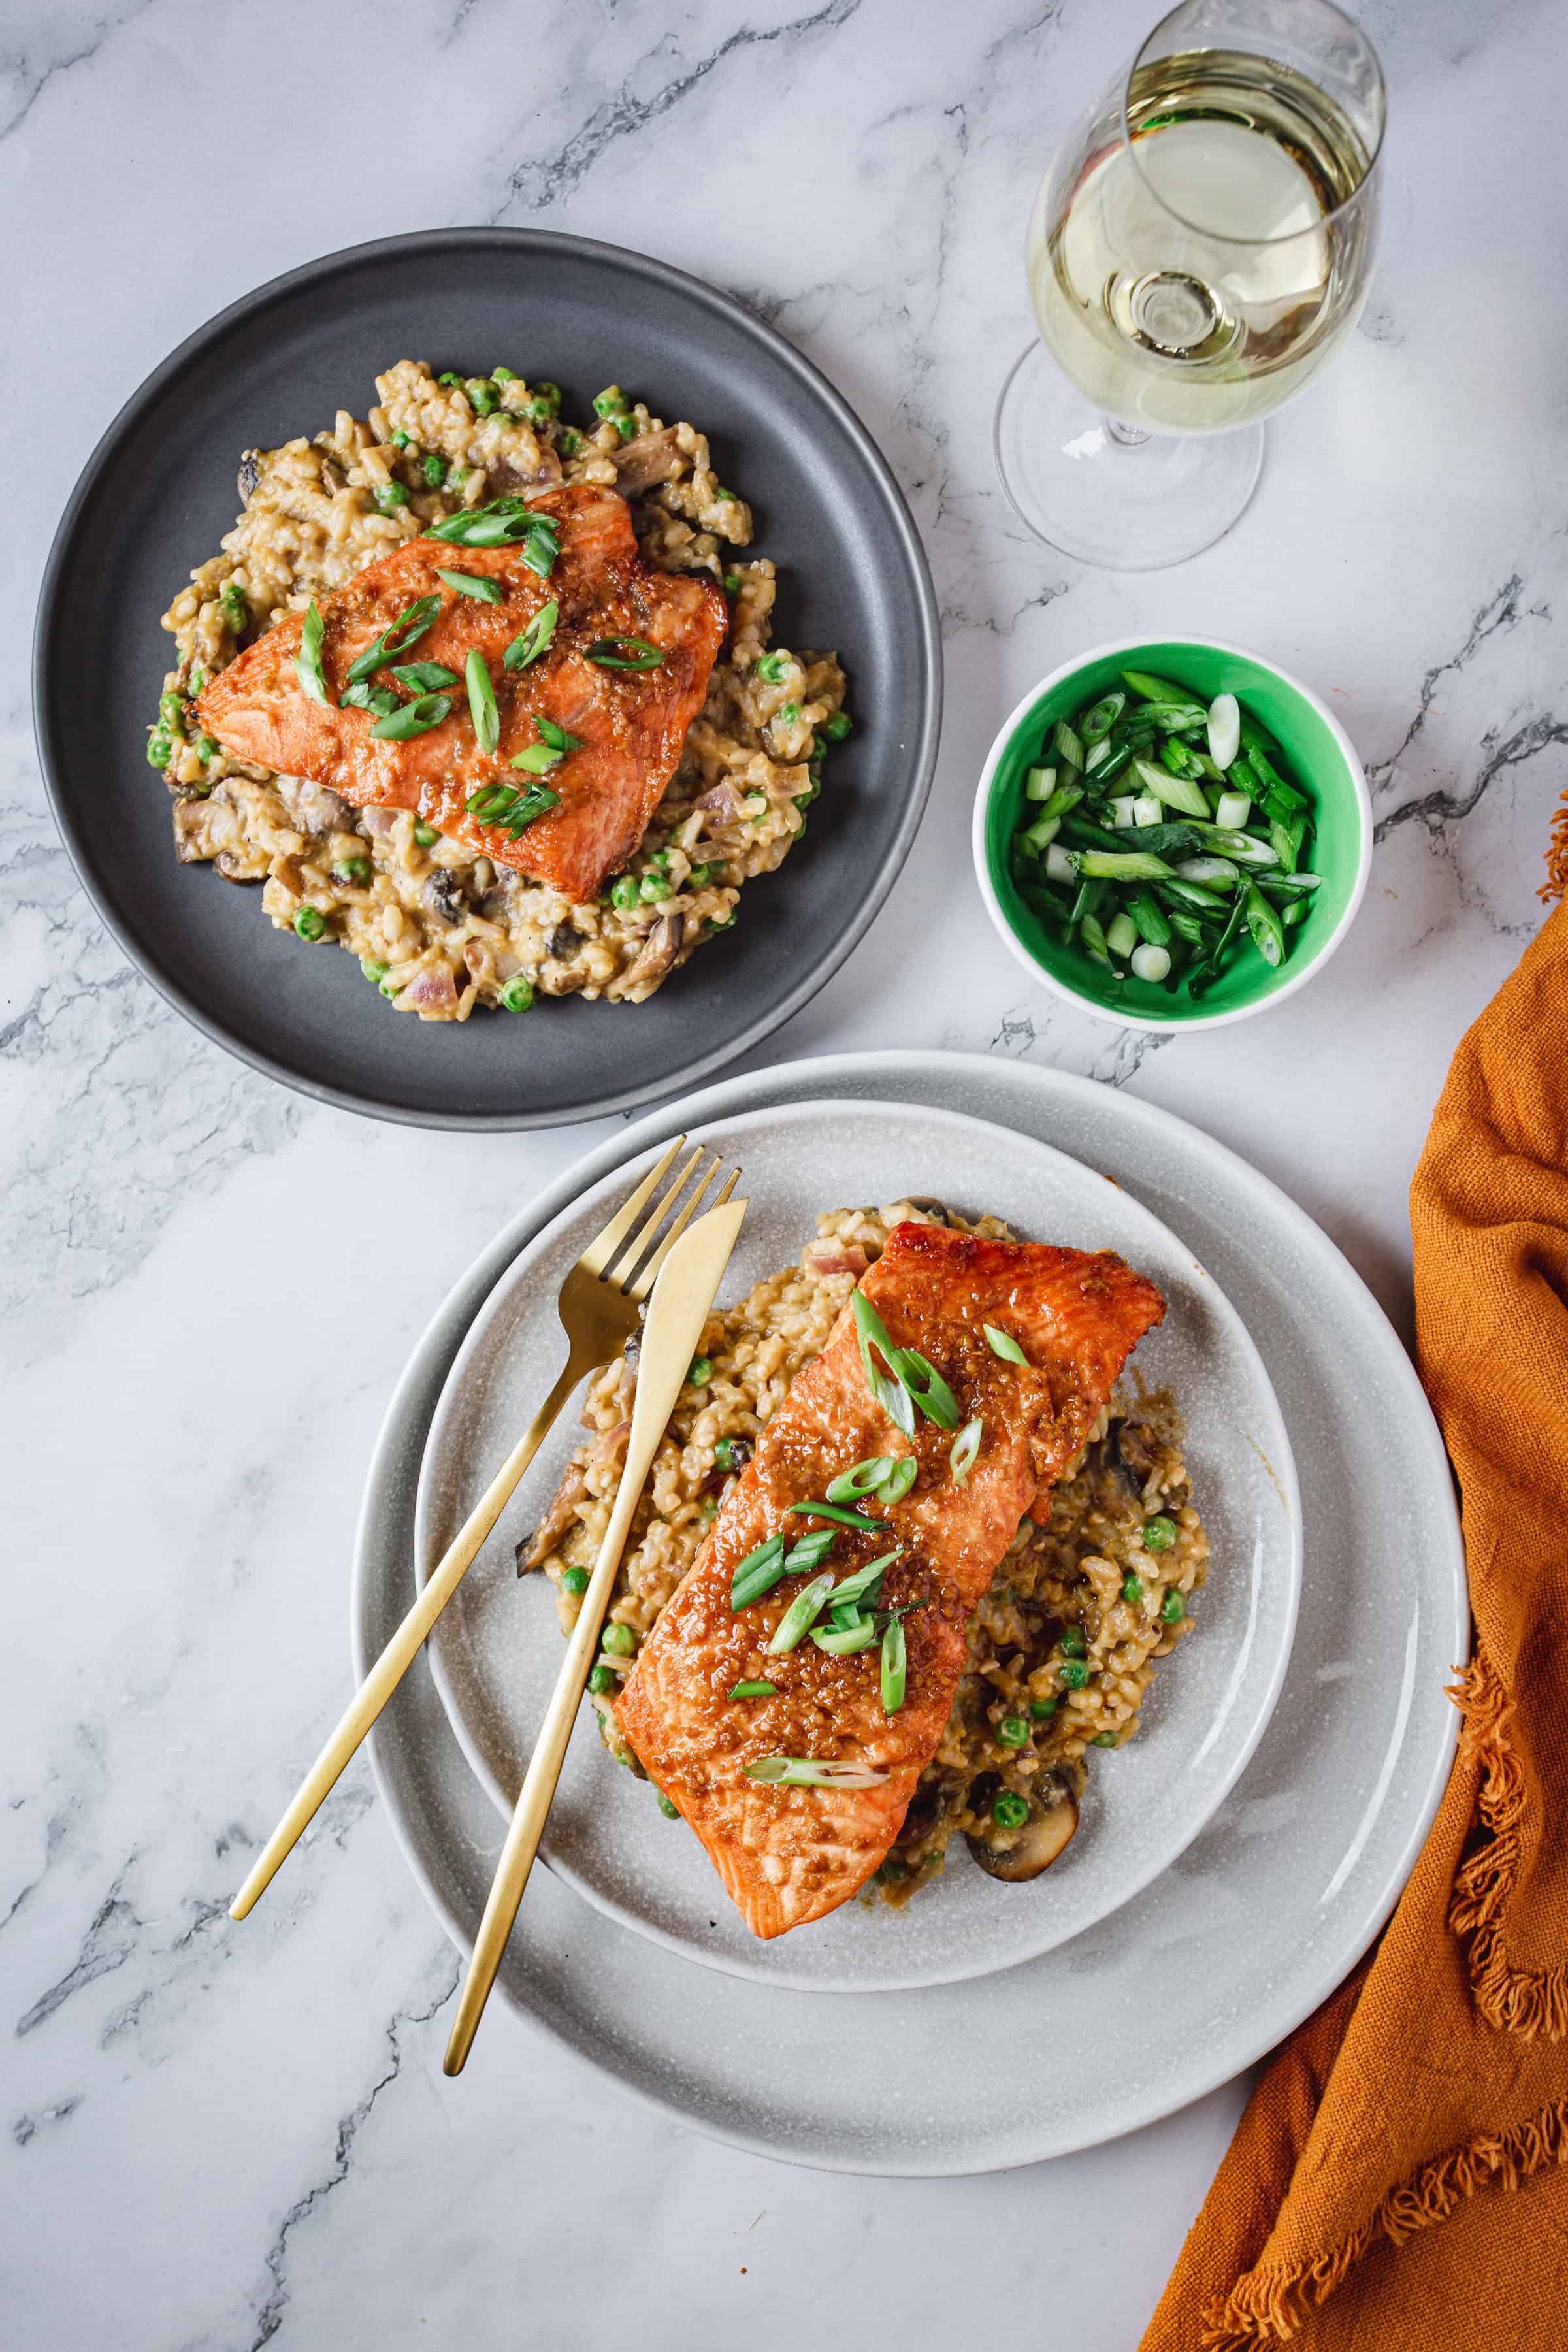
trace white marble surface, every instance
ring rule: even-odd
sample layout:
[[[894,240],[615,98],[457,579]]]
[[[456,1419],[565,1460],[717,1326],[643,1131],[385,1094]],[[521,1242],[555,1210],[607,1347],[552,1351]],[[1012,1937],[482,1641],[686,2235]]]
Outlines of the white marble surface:
[[[768,1054],[940,1042],[1085,1070],[1178,1109],[1250,1156],[1321,1220],[1408,1328],[1406,1183],[1449,1052],[1535,927],[1539,850],[1568,761],[1557,604],[1567,574],[1556,101],[1568,32],[1545,0],[1369,0],[1394,89],[1385,257],[1363,329],[1328,377],[1276,424],[1259,499],[1228,543],[1163,576],[1083,575],[1018,534],[990,473],[989,410],[1027,330],[1019,253],[1027,200],[1053,137],[1152,14],[1152,0],[787,1],[384,0],[241,12],[185,0],[11,0],[0,60],[7,395],[0,1068],[9,1624],[0,1670],[0,2328],[9,2347],[582,2346],[624,2331],[647,2348],[973,2340],[973,2248],[1033,2340],[1104,2352],[1132,2345],[1240,2109],[1242,2084],[1136,2138],[1021,2174],[944,2184],[830,2180],[728,2153],[671,2127],[500,2016],[458,2087],[438,2071],[455,1965],[357,1769],[275,1899],[241,1932],[223,1906],[345,1687],[345,1570],[363,1464],[396,1370],[435,1300],[505,1213],[603,1129],[484,1139],[401,1132],[310,1107],[231,1063],[168,1013],[92,920],[42,809],[21,658],[47,535],[98,431],[167,348],[254,283],[341,244],[447,222],[537,221],[634,243],[744,294],[837,381],[890,453],[925,532],[947,624],[949,715],[931,812],[902,880],[866,944]],[[1028,683],[1081,646],[1165,623],[1257,644],[1327,691],[1373,770],[1383,837],[1359,926],[1331,971],[1270,1019],[1152,1050],[1034,993],[986,929],[967,868],[970,793],[995,723]],[[937,1002],[901,976],[912,937],[951,983]],[[367,1271],[342,1333],[344,1267]]]

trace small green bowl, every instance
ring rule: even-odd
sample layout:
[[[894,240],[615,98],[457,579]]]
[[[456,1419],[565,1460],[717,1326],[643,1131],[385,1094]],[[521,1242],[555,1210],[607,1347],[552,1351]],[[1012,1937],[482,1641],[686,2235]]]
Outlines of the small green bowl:
[[[1103,646],[1055,671],[1019,703],[995,740],[981,778],[973,819],[973,854],[982,892],[995,926],[1020,961],[1052,992],[1121,1026],[1160,1032],[1215,1027],[1241,1020],[1294,993],[1323,965],[1349,929],[1364,893],[1371,863],[1373,821],[1364,772],[1347,735],[1321,700],[1299,680],[1252,652],[1211,639],[1135,639]],[[1013,880],[1009,846],[1026,817],[1025,780],[1054,721],[1069,718],[1087,702],[1120,685],[1124,668],[1146,670],[1188,687],[1205,702],[1227,690],[1279,740],[1295,779],[1314,803],[1310,868],[1324,877],[1307,918],[1289,934],[1290,952],[1277,970],[1250,950],[1238,953],[1197,1003],[1129,973],[1121,982],[1030,910]]]

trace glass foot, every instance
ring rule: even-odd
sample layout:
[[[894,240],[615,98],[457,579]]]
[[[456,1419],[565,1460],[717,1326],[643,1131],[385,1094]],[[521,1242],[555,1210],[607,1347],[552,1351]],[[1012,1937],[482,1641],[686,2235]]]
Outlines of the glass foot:
[[[1140,436],[1097,413],[1036,341],[1009,374],[997,407],[993,440],[998,470],[1011,504],[1029,529],[1052,546],[1082,562],[1121,571],[1153,570],[1180,562],[1215,542],[1237,520],[1253,495],[1262,466],[1264,429],[1260,422],[1217,435]]]

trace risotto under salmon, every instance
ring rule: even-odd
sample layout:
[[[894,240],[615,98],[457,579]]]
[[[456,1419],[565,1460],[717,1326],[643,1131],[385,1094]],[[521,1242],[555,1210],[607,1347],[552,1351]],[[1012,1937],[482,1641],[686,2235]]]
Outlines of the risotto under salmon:
[[[226,880],[262,882],[261,905],[278,929],[347,949],[391,1003],[426,1020],[464,1020],[479,1003],[524,1012],[540,994],[641,1003],[702,943],[733,926],[743,884],[776,867],[804,832],[829,744],[847,731],[844,676],[833,654],[799,653],[771,644],[773,565],[736,554],[752,541],[751,509],[715,477],[706,439],[690,424],[666,425],[613,386],[596,397],[592,429],[563,422],[560,390],[498,368],[488,378],[436,377],[425,363],[403,360],[376,380],[377,401],[363,422],[341,410],[331,430],[243,459],[239,520],[163,618],[177,645],[147,752],[173,791],[176,853],[184,862],[211,861]],[[195,696],[263,632],[450,516],[513,494],[565,484],[614,488],[629,501],[639,551],[656,572],[705,573],[723,590],[730,625],[675,772],[632,856],[584,903],[443,833],[411,809],[353,806],[329,787],[229,756],[200,725]]]
[[[940,1871],[951,1838],[962,1832],[983,1866],[1005,1879],[1033,1876],[1071,1836],[1090,1748],[1112,1748],[1132,1736],[1156,1664],[1190,1629],[1189,1601],[1206,1576],[1207,1541],[1180,1452],[1180,1420],[1168,1396],[1119,1393],[1055,1493],[1046,1525],[1026,1518],[968,1626],[969,1657],[942,1741],[921,1778],[898,1839],[877,1875],[877,1892],[898,1904]],[[640,1502],[616,1582],[591,1690],[606,1746],[640,1773],[609,1711],[621,1682],[701,1545],[727,1489],[798,1372],[819,1353],[858,1280],[900,1221],[941,1223],[985,1236],[1012,1237],[998,1219],[965,1220],[931,1202],[826,1213],[799,1265],[758,1283],[735,1307],[714,1310]],[[563,1631],[571,1628],[608,1518],[625,1453],[636,1352],[590,1382],[583,1417],[591,1437],[576,1450],[542,1525],[519,1553],[520,1567],[542,1568],[556,1587]]]

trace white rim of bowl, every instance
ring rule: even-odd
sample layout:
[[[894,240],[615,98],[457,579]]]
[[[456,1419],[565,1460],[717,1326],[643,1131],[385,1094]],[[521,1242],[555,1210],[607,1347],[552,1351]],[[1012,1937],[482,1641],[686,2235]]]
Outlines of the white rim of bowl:
[[[1374,816],[1363,764],[1342,725],[1319,695],[1292,673],[1252,649],[1228,641],[1187,635],[1166,636],[1145,633],[1094,646],[1063,664],[1026,692],[997,732],[984,767],[976,793],[972,828],[973,857],[982,896],[995,929],[1024,969],[1050,992],[1114,1027],[1165,1035],[1181,1035],[1235,1024],[1277,1006],[1306,984],[1340,946],[1359,911],[1370,875]],[[985,851],[985,822],[997,768],[1010,740],[1037,702],[1089,665],[1112,656],[1125,656],[1156,643],[1178,643],[1253,663],[1300,696],[1325,723],[1340,751],[1353,783],[1361,821],[1357,870],[1347,903],[1332,930],[1310,960],[1269,993],[1242,1006],[1163,1022],[1126,1010],[1107,1008],[1040,963],[1016,935],[992,884]]]

